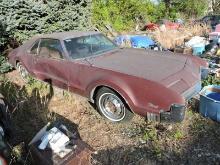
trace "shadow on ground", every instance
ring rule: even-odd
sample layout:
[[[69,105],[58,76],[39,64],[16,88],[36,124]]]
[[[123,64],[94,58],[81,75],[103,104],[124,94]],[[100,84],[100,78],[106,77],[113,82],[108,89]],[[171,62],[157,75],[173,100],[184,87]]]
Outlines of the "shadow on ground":
[[[212,164],[219,164],[220,160],[220,124],[210,120],[202,117],[197,113],[193,113],[196,117],[191,120],[186,137],[179,140],[174,139],[173,142],[168,142],[164,135],[160,136],[161,135],[157,134],[157,138],[162,138],[157,141],[161,141],[155,146],[155,141],[151,139],[147,140],[146,144],[142,144],[134,146],[130,145],[128,146],[118,147],[110,149],[99,150],[96,154],[93,154],[93,163],[96,164],[109,165],[107,164],[122,165],[128,165],[126,164],[134,165],[138,164],[142,165],[149,164],[186,164],[205,164],[203,165]]]
[[[60,115],[56,113],[49,111],[48,107],[51,100],[54,95],[54,91],[51,85],[45,84],[40,83],[41,85],[32,89],[28,90],[28,88],[24,86],[20,86],[16,84],[9,81],[0,81],[0,92],[4,97],[9,107],[11,113],[12,123],[12,129],[13,131],[10,139],[8,140],[11,146],[15,146],[24,143],[25,145],[26,151],[22,151],[27,153],[28,149],[28,144],[38,131],[43,127],[49,122],[54,123],[61,123],[65,125],[70,130],[74,130],[79,136],[78,130],[78,126],[74,123]],[[28,156],[24,153],[23,154],[25,160],[25,156]],[[27,160],[29,161],[25,163],[30,163],[31,160]],[[23,160],[19,160],[19,162],[23,162]],[[38,89],[41,88],[41,90]]]
[[[167,129],[163,130],[160,135],[160,128],[157,128],[155,137],[157,141],[153,138],[146,139],[146,142],[136,145],[120,146],[112,148],[101,149],[95,154],[93,154],[93,164],[100,164],[107,165],[112,164],[116,165],[131,164],[205,164],[219,164],[220,160],[220,128],[218,123],[203,118],[197,113],[193,113],[188,116],[187,122],[190,122],[186,125],[187,129],[184,136],[179,139],[173,139],[166,135]],[[50,111],[48,107],[54,94],[53,88],[49,85],[33,87],[33,85],[29,91],[27,87],[17,85],[9,81],[0,82],[0,91],[8,101],[12,113],[12,117],[15,129],[13,143],[16,144],[22,142],[28,144],[33,137],[43,126],[49,122],[59,121],[65,124],[69,128],[77,130],[77,125],[64,117],[56,113]],[[114,142],[114,136],[110,140]],[[167,140],[169,137],[169,143]]]

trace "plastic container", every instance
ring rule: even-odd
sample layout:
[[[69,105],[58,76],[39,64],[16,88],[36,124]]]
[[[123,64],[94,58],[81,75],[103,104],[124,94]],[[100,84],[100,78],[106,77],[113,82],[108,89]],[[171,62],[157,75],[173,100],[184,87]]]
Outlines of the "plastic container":
[[[203,89],[200,93],[200,110],[199,110],[201,114],[205,117],[210,118],[216,121],[220,122],[220,86],[211,85],[203,88]]]
[[[119,46],[123,45],[125,42],[130,40],[130,36],[128,35],[120,35],[122,36],[117,36],[114,40],[115,43]]]
[[[134,36],[130,38],[132,47],[135,48],[149,48],[154,45],[156,44],[152,39],[146,36]]]
[[[210,71],[209,68],[202,68],[201,71],[201,77],[203,80],[207,78],[209,74]]]
[[[202,55],[205,50],[205,45],[203,44],[200,44],[193,46],[193,55],[198,55],[196,56],[201,55]]]

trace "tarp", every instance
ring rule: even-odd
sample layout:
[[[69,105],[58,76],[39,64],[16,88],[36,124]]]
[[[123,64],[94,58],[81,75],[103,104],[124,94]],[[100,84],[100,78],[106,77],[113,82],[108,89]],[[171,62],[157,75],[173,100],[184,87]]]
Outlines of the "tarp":
[[[155,45],[156,43],[150,38],[146,36],[134,36],[129,40],[131,40],[131,44],[133,48],[149,48],[151,46]]]

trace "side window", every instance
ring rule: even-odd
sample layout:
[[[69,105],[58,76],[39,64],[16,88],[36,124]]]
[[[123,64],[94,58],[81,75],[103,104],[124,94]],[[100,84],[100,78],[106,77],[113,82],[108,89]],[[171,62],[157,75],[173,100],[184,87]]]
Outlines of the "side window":
[[[39,41],[40,40],[36,41],[34,45],[32,47],[30,51],[31,54],[37,54],[38,53],[38,49]]]
[[[39,48],[39,56],[47,58],[59,59],[63,59],[63,51],[60,41],[55,39],[41,39],[40,45]]]

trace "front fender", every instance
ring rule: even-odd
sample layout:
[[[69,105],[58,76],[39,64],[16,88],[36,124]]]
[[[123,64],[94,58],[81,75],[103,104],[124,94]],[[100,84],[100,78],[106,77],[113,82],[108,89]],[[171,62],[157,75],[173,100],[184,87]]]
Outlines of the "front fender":
[[[145,116],[147,115],[147,112],[160,114],[161,110],[165,111],[169,111],[172,104],[179,104],[184,105],[185,101],[183,97],[174,91],[171,90],[156,82],[150,81],[143,79],[127,75],[119,75],[121,76],[113,77],[105,76],[99,79],[90,85],[87,90],[88,91],[88,97],[92,99],[93,97],[94,92],[97,87],[104,86],[111,88],[120,94],[124,99],[125,100],[132,111],[140,115]]]

